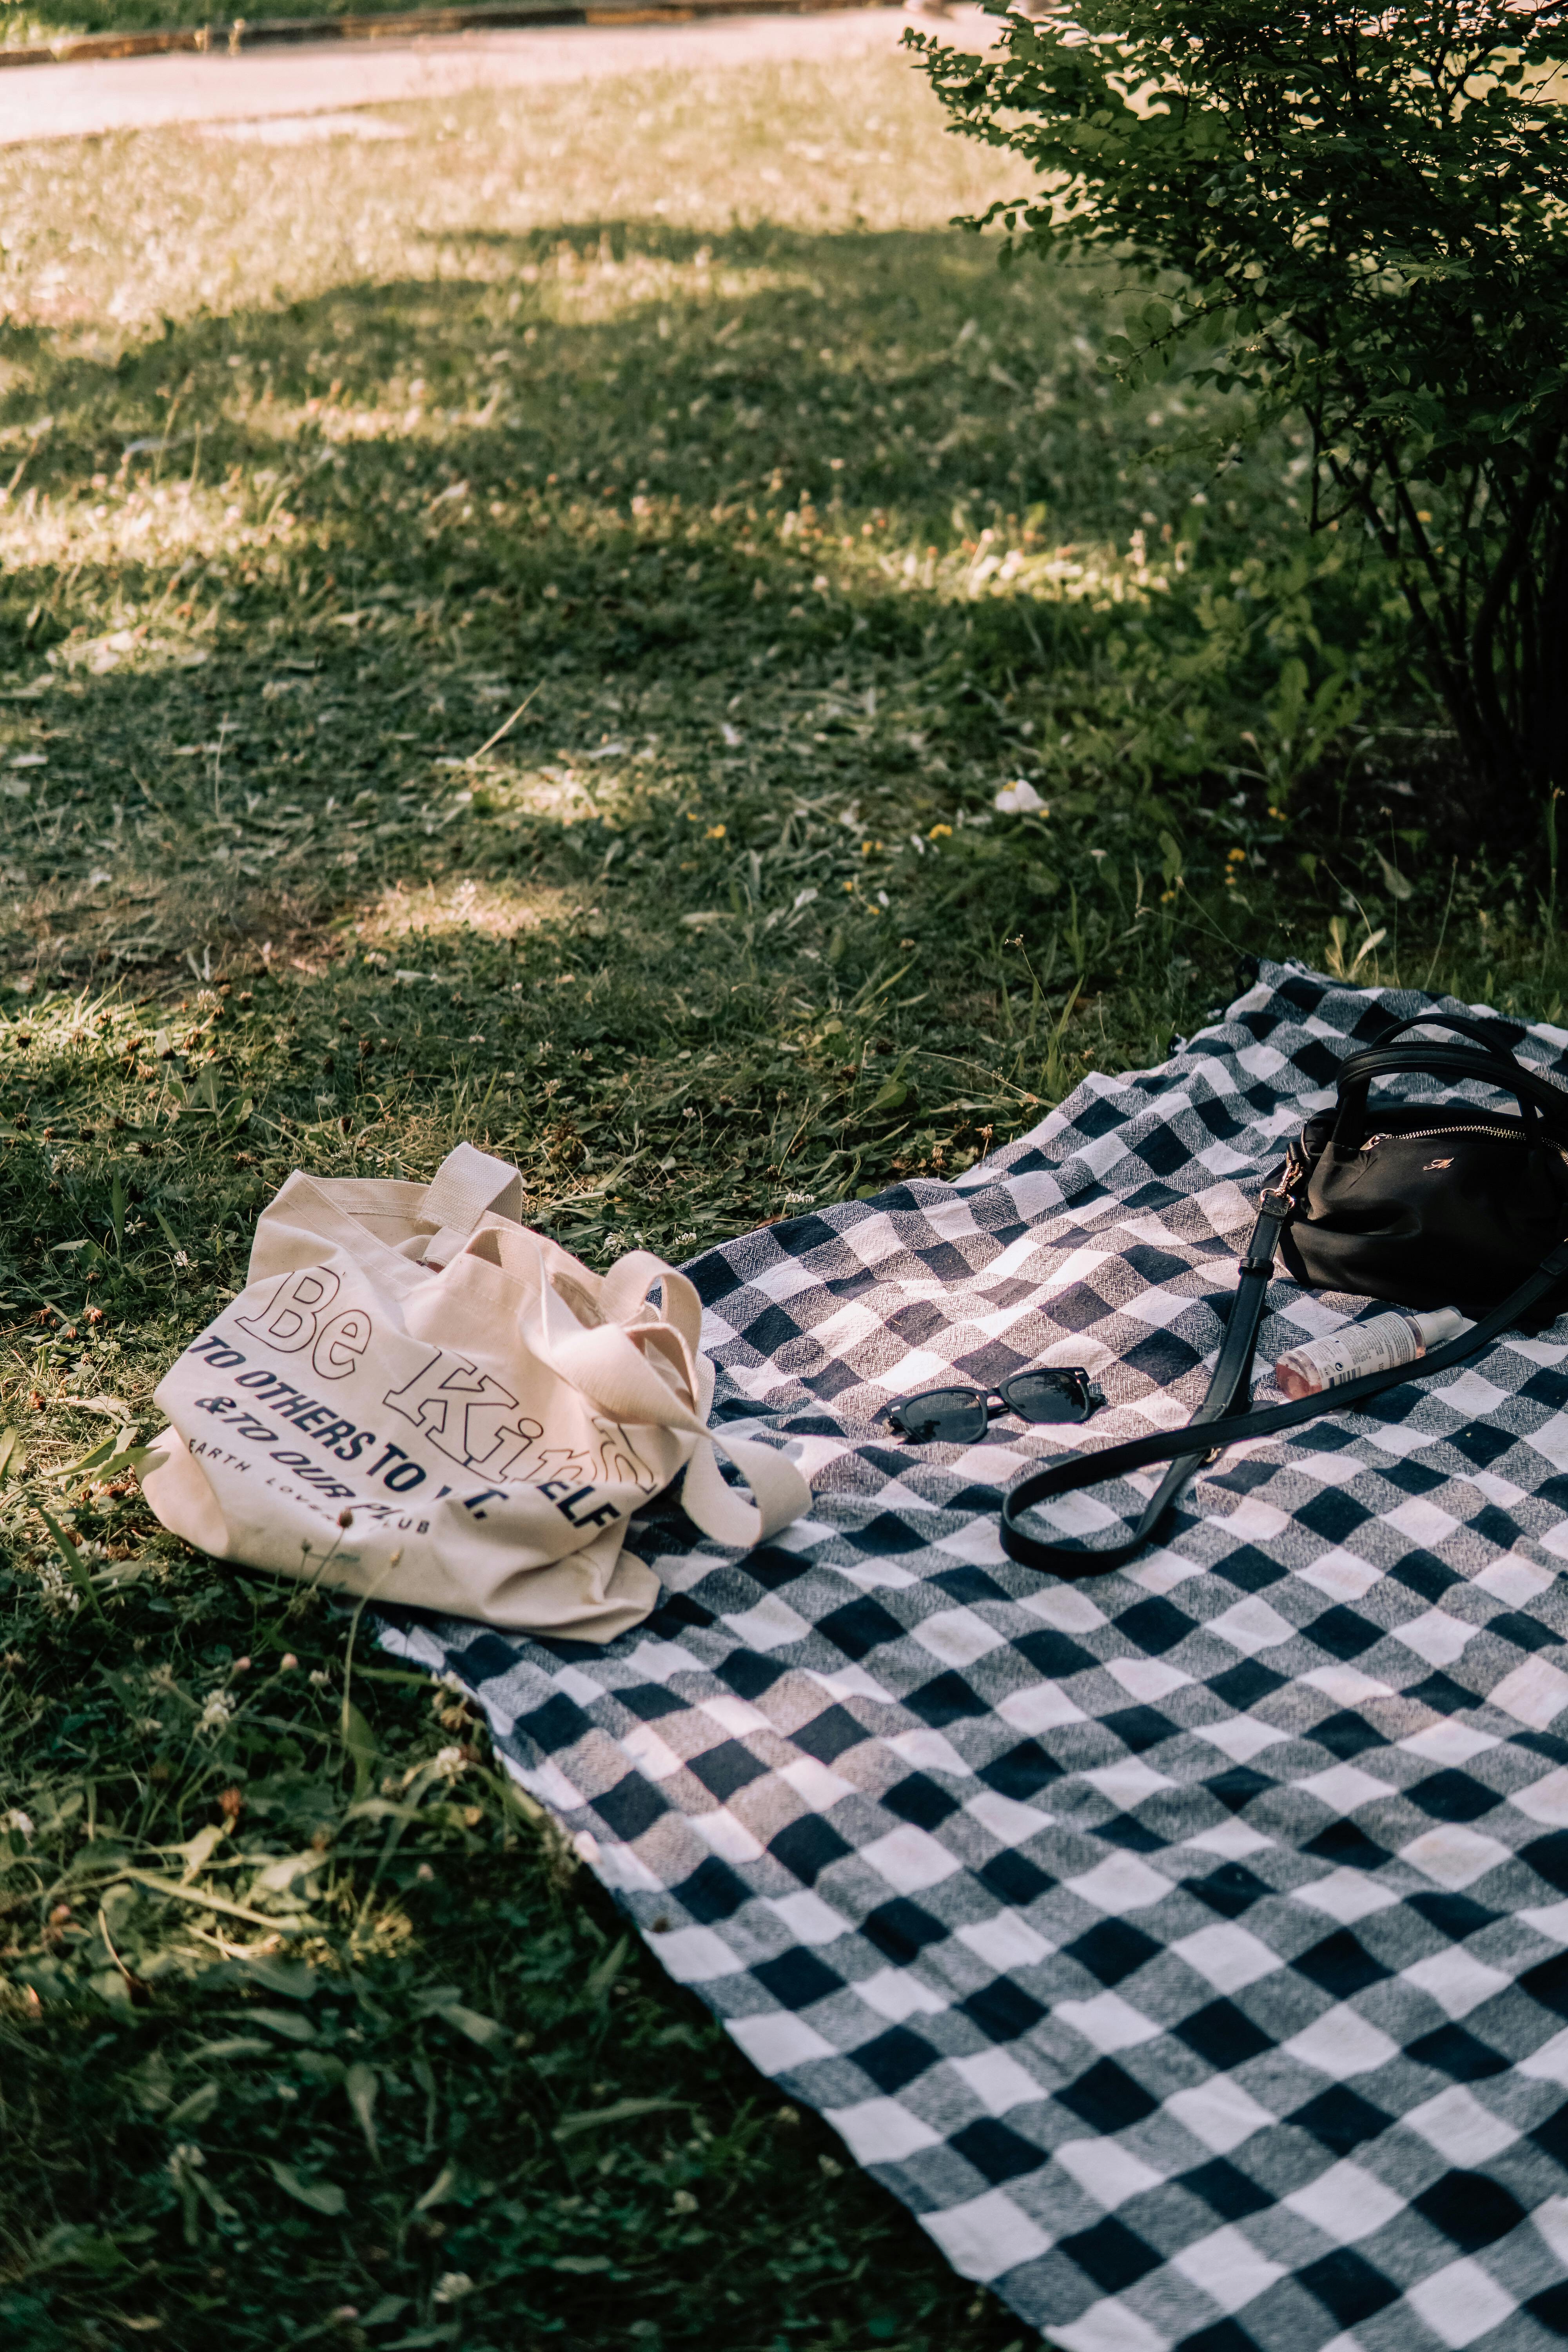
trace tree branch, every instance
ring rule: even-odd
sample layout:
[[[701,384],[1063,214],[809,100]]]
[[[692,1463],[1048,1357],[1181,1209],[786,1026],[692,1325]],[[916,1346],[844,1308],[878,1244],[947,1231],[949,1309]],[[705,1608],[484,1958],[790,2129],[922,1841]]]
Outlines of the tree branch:
[[[1494,566],[1470,635],[1469,665],[1478,703],[1499,731],[1513,735],[1497,694],[1495,642],[1498,624],[1510,590],[1524,561],[1555,461],[1563,444],[1563,427],[1542,428],[1523,493],[1518,502],[1506,542]]]

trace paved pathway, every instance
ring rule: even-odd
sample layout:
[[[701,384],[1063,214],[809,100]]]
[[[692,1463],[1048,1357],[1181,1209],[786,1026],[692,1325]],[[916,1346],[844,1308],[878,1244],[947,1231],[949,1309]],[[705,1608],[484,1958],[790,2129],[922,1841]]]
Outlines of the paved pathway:
[[[909,20],[895,7],[870,7],[815,16],[729,16],[685,26],[568,26],[499,30],[401,42],[363,39],[227,56],[191,54],[19,68],[0,71],[0,146],[182,123],[276,122],[279,141],[358,130],[342,110],[487,89],[680,68],[797,59],[833,62],[893,46]],[[964,8],[943,28],[949,37],[981,46],[973,27],[985,22],[976,8]],[[306,122],[336,112],[338,123]]]

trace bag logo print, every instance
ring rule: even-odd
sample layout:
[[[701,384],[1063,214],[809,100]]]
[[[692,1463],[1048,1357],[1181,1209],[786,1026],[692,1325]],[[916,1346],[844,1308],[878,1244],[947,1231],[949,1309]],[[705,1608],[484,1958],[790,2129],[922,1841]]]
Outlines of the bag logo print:
[[[1453,1164],[1452,1158],[1436,1159],[1425,1164],[1423,1172],[1449,1169]]]
[[[437,1349],[409,1381],[385,1394],[382,1401],[401,1417],[410,1422],[443,1454],[468,1469],[486,1469],[491,1476],[502,1476],[543,1433],[541,1423],[524,1416],[507,1422],[505,1414],[517,1412],[518,1399],[489,1374]],[[487,1428],[482,1415],[499,1416]]]
[[[332,1268],[322,1266],[287,1276],[267,1304],[255,1314],[236,1318],[238,1328],[273,1352],[292,1354],[310,1346],[312,1366],[319,1377],[328,1380],[347,1378],[368,1345],[374,1331],[371,1318],[363,1309],[348,1308],[330,1318],[323,1329],[321,1309],[331,1304],[341,1289],[341,1277]]]
[[[642,1460],[623,1424],[591,1415],[599,1442],[592,1455],[571,1446],[540,1446],[544,1432],[542,1423],[524,1414],[508,1422],[503,1416],[517,1410],[518,1400],[498,1381],[474,1365],[437,1350],[411,1381],[385,1394],[382,1402],[417,1428],[437,1448],[467,1469],[483,1470],[490,1477],[536,1485],[544,1493],[568,1480],[634,1485],[642,1494],[654,1494],[659,1483],[657,1472]],[[479,1416],[489,1413],[502,1416],[487,1428]]]

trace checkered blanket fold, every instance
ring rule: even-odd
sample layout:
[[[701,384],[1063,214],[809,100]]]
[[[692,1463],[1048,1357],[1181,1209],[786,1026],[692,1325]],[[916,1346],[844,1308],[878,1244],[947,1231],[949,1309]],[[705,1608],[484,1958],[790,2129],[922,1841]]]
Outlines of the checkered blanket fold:
[[[1568,2336],[1568,1688],[1562,1563],[1568,1559],[1568,1324],[1500,1344],[1460,1372],[1226,1455],[1190,1486],[1167,1540],[1125,1570],[1069,1586],[1012,1565],[996,1541],[999,1494],[1041,1453],[1174,1424],[1204,1394],[1260,1171],[1307,1113],[1329,1102],[1342,1055],[1423,1002],[1268,965],[1223,1017],[1152,1073],[1091,1077],[1033,1132],[951,1185],[920,1181],[756,1232],[695,1262],[726,1423],[796,1446],[815,1486],[812,1516],[742,1558],[706,1543],[667,1505],[633,1536],[666,1585],[657,1614],[607,1648],[507,1638],[464,1623],[388,1622],[383,1639],[473,1692],[518,1778],[559,1814],[675,1979],[695,1989],[780,2092],[820,2110],[966,2276],[986,2282],[1065,2352],[1534,2351]],[[903,1447],[876,1420],[889,1401],[957,1373],[984,1386],[1037,1360],[1086,1364],[1111,1399],[1087,1433],[1000,1423],[968,1450]],[[1272,1286],[1258,1364],[1362,1307],[1280,1280]],[[1091,1537],[1138,1504],[1131,1485],[1054,1506],[1055,1527]],[[1568,1078],[1568,1031],[1521,1030],[1524,1058]]]

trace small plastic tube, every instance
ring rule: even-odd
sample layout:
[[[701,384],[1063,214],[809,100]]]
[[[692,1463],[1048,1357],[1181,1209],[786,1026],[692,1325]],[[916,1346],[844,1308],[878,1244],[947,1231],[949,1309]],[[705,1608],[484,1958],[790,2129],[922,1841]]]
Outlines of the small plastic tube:
[[[1322,1392],[1364,1376],[1415,1361],[1474,1326],[1453,1307],[1422,1313],[1398,1308],[1345,1327],[1339,1332],[1289,1351],[1276,1363],[1275,1381],[1287,1397],[1293,1400]]]

